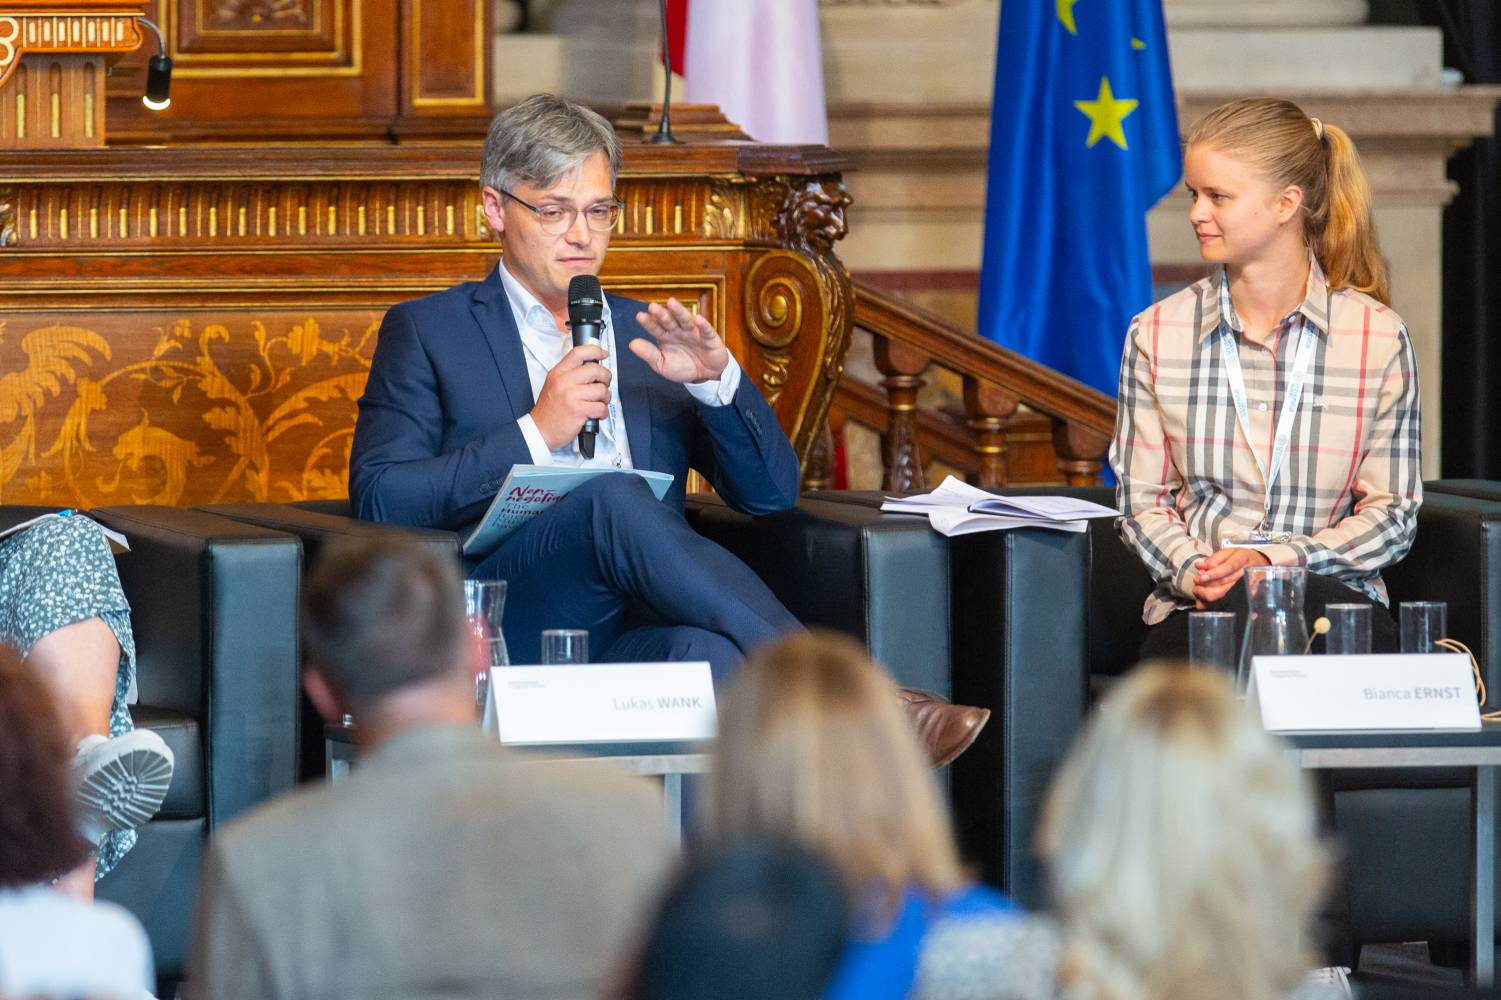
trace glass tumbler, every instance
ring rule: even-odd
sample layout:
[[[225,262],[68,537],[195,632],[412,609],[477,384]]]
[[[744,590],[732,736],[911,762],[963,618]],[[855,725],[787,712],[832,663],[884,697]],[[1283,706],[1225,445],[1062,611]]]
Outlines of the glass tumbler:
[[[1325,646],[1326,653],[1335,655],[1368,654],[1371,650],[1371,635],[1372,605],[1356,603],[1332,603],[1325,606],[1325,615],[1330,624]]]
[[[1445,602],[1435,601],[1413,601],[1401,603],[1399,607],[1399,621],[1401,641],[1401,652],[1406,653],[1439,653],[1445,651],[1436,645],[1437,640],[1447,638],[1447,606]]]
[[[1188,614],[1189,663],[1193,666],[1218,667],[1231,674],[1236,670],[1237,658],[1235,641],[1236,613],[1227,611],[1195,611]]]
[[[579,665],[588,663],[588,631],[583,629],[549,629],[541,631],[540,639],[541,661],[542,665]]]

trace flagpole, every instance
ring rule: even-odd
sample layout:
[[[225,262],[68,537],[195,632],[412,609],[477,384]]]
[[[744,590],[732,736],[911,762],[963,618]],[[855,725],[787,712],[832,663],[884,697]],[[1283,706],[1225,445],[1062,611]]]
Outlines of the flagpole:
[[[658,132],[645,141],[649,144],[682,144],[672,133],[670,123],[671,82],[672,76],[670,42],[667,19],[667,0],[660,0],[661,33],[662,37],[662,61],[664,73],[664,92]]]

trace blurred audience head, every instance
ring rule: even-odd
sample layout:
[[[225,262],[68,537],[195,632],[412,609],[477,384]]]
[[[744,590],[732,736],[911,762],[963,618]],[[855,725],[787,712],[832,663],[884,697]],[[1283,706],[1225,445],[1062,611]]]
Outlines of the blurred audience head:
[[[1326,858],[1316,838],[1314,808],[1302,775],[1220,672],[1149,662],[1130,674],[1104,699],[1053,783],[1039,832],[1039,849],[1047,864],[1067,943],[1059,980],[1069,998],[1162,999],[1209,996],[1263,1000],[1287,996],[1315,961],[1309,951],[1309,925],[1324,885]]]
[[[844,886],[839,874],[814,854],[794,846],[763,840],[734,842],[707,853],[688,865],[666,894],[642,952],[633,995],[638,1000],[813,1000],[822,996],[844,952],[848,930]]]
[[[894,682],[854,641],[831,633],[798,633],[755,651],[732,677],[721,699],[719,747],[711,797],[710,832],[722,841],[744,836],[789,839],[821,854],[838,868],[859,914],[883,918],[893,912],[907,889],[942,895],[963,883],[953,834],[932,773],[900,707]],[[882,903],[870,914],[872,900]]]
[[[459,566],[422,544],[394,532],[329,542],[316,561],[306,584],[302,617],[302,640],[308,666],[328,683],[344,705],[358,710],[417,686],[452,688],[469,696],[469,642],[464,626],[464,606]]]
[[[78,835],[73,808],[72,752],[53,704],[40,680],[22,666],[17,652],[0,642],[0,890],[17,888],[48,881],[81,865],[90,848]]]

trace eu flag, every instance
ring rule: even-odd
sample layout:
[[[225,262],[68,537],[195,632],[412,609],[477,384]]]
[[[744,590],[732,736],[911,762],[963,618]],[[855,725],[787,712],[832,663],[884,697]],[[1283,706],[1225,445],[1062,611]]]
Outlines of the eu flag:
[[[978,326],[981,335],[1114,396],[1126,324],[1153,301],[1145,213],[1175,185],[1180,173],[1180,148],[1161,0],[1010,0],[1002,5],[997,53]]]

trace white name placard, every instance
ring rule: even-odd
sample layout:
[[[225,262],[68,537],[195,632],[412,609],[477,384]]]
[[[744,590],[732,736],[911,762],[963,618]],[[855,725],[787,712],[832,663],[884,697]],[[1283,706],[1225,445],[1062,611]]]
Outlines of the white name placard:
[[[1254,678],[1264,726],[1269,731],[1375,729],[1480,729],[1479,711],[1469,659],[1461,654],[1393,654],[1375,655],[1258,656],[1253,659]]]
[[[596,664],[584,666],[517,666],[491,669],[485,716],[485,730],[498,734],[502,744],[533,745],[615,742],[698,741],[714,738],[717,727],[716,704],[708,662]]]

